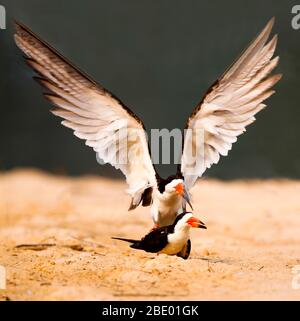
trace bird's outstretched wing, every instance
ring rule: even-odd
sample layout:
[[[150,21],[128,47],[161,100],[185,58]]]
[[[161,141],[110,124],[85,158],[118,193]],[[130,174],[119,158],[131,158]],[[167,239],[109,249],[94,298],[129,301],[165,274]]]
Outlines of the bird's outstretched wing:
[[[132,197],[131,209],[139,205],[144,193],[148,195],[152,187],[156,185],[155,171],[150,157],[146,135],[142,121],[117,98],[108,91],[85,75],[70,63],[59,53],[22,24],[16,22],[16,29],[15,40],[17,45],[25,54],[28,64],[41,75],[37,80],[52,93],[43,94],[56,108],[52,110],[53,114],[64,119],[61,124],[74,130],[74,135],[86,141],[86,145],[93,148],[101,160],[112,165],[123,172],[129,186],[128,192]]]
[[[186,184],[189,188],[193,186],[198,177],[201,177],[205,170],[218,162],[221,155],[226,156],[239,135],[246,131],[246,126],[255,121],[255,114],[267,106],[262,102],[273,94],[274,90],[270,89],[281,79],[281,74],[268,76],[277,65],[280,57],[272,58],[276,47],[277,39],[277,34],[268,42],[267,42],[274,23],[273,17],[262,31],[230,68],[222,75],[208,91],[202,100],[196,107],[187,122],[180,170],[184,177]]]
[[[133,243],[129,246],[132,248],[147,251],[145,252],[157,253],[163,249],[165,248],[168,243],[168,234],[174,230],[174,226],[165,226],[156,229],[150,232],[146,235],[140,240],[136,240],[117,237],[113,237],[112,239],[119,240],[131,243]]]

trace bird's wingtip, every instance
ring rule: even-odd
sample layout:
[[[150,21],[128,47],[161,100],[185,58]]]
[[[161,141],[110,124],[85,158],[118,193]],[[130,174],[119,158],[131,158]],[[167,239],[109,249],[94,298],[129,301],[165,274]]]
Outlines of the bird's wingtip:
[[[269,28],[272,28],[275,23],[276,19],[275,15],[274,17],[273,15],[269,20],[267,24],[268,27],[269,25]]]
[[[19,29],[27,30],[27,27],[20,21],[15,19],[13,20],[16,31],[21,30]]]

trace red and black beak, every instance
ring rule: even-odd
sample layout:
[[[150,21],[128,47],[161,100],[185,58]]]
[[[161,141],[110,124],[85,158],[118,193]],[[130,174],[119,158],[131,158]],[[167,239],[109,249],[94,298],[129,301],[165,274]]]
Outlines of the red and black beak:
[[[182,183],[180,183],[175,186],[175,188],[176,192],[183,197],[185,201],[189,204],[190,207],[193,211],[193,209],[190,199],[188,192],[186,189],[184,184]]]
[[[206,224],[204,223],[198,219],[194,217],[190,217],[192,218],[189,218],[187,222],[191,227],[196,228],[201,228],[206,229],[208,228],[204,225]]]

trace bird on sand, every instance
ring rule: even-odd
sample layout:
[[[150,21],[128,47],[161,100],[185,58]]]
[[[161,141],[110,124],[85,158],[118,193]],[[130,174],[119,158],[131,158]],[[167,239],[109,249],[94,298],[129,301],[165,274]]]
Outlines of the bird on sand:
[[[159,176],[152,161],[148,145],[144,123],[121,100],[83,73],[27,27],[20,23],[16,23],[15,42],[25,55],[26,62],[41,76],[34,78],[44,87],[51,92],[43,95],[56,107],[50,111],[55,115],[63,118],[62,125],[72,129],[75,136],[86,141],[86,145],[93,148],[98,158],[120,170],[125,175],[131,200],[129,211],[141,205],[148,206],[156,228],[173,224],[178,214],[186,210],[186,202],[191,206],[189,194],[198,177],[202,176],[206,169],[219,162],[220,155],[226,156],[239,135],[245,132],[247,126],[255,121],[255,115],[267,106],[262,102],[274,93],[273,86],[281,79],[281,74],[269,75],[277,65],[280,58],[272,58],[277,44],[277,35],[268,41],[274,22],[273,17],[242,54],[209,89],[188,118],[183,135],[183,143],[181,161],[175,174],[165,179]]]
[[[131,243],[130,247],[134,249],[142,250],[147,252],[160,254],[163,253],[169,255],[176,255],[185,259],[189,257],[191,249],[190,232],[190,228],[199,228],[206,229],[205,224],[195,217],[193,215],[191,212],[185,212],[178,215],[177,216],[173,224],[155,229],[149,233],[144,237],[140,240],[135,240],[117,237],[113,237],[112,239],[119,240]]]

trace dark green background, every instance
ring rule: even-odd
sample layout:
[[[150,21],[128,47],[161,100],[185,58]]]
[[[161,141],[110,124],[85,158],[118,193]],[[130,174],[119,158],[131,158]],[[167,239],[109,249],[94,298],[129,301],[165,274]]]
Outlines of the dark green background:
[[[259,177],[300,177],[299,119],[300,113],[300,30],[296,31],[291,28],[291,10],[296,1],[227,1],[115,0],[105,1],[93,0],[81,1],[1,0],[7,11],[8,29],[0,32],[0,103],[1,107],[0,126],[0,169],[4,170],[16,167],[30,166],[70,174],[82,174],[95,173],[114,176],[118,173],[109,166],[99,166],[96,162],[94,152],[81,141],[73,136],[71,131],[61,126],[58,119],[48,113],[49,105],[42,97],[40,87],[31,79],[32,73],[23,61],[21,54],[13,42],[13,18],[22,21],[76,64],[122,100],[143,119],[147,128],[181,128],[192,109],[206,90],[262,28],[273,15],[277,18],[274,31],[279,34],[279,46],[277,52],[281,58],[278,71],[283,73],[283,78],[276,88],[277,92],[268,102],[269,107],[257,116],[257,120],[237,142],[228,157],[221,159],[218,164],[204,174],[220,178]],[[168,175],[173,171],[173,166],[160,165],[161,174]]]

